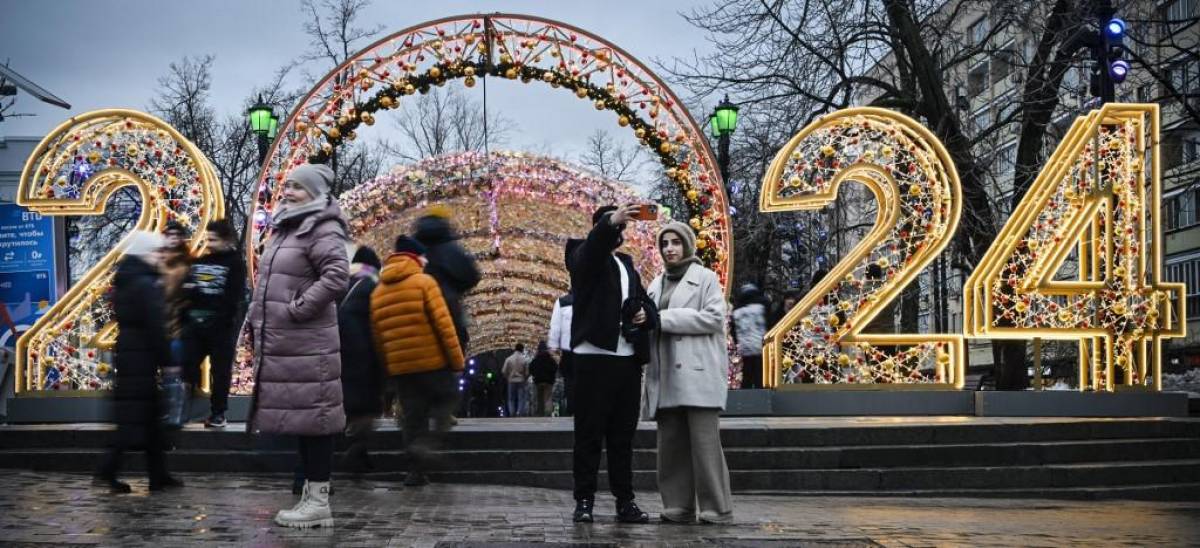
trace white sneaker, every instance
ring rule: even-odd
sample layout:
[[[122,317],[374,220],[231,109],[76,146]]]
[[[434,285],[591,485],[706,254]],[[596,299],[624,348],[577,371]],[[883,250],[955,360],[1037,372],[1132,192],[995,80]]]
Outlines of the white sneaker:
[[[279,525],[294,528],[333,527],[334,523],[329,502],[329,482],[305,482],[304,494],[300,502],[294,509],[278,511],[274,521]]]

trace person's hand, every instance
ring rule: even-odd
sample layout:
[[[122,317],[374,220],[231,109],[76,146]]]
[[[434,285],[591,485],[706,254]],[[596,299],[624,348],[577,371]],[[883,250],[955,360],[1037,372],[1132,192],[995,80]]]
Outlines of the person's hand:
[[[636,204],[628,204],[618,208],[618,209],[611,214],[610,221],[613,226],[625,224],[629,221],[633,220],[633,216],[639,211],[640,206]]]
[[[635,315],[632,320],[634,325],[641,325],[645,323],[647,318],[646,317],[646,313],[644,309],[640,309]]]

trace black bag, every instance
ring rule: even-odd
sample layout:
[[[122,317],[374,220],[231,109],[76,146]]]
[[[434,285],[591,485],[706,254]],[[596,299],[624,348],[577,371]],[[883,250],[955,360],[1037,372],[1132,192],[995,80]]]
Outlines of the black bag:
[[[639,364],[647,364],[650,360],[651,332],[659,327],[659,314],[656,304],[643,292],[638,292],[623,303],[621,314],[621,324],[622,336],[633,345],[636,358]],[[633,318],[640,311],[644,311],[646,315],[646,321],[640,325],[633,325]]]

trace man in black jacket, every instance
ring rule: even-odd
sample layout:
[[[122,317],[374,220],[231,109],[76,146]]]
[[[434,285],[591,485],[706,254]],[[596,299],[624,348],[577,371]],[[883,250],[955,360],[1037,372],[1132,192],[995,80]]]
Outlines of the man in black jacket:
[[[211,414],[205,422],[206,427],[220,428],[226,426],[226,413],[241,310],[246,282],[246,267],[242,254],[235,248],[236,234],[232,224],[225,219],[208,222],[206,229],[207,254],[193,261],[182,287],[185,304],[182,316],[185,378],[194,386],[200,382],[200,366],[206,356],[210,359],[211,391]]]
[[[622,308],[626,301],[644,294],[642,282],[630,256],[616,252],[623,242],[622,232],[639,207],[633,206],[604,206],[593,214],[593,227],[585,241],[574,250],[568,265],[574,295],[571,340],[576,381],[574,412],[574,494],[576,501],[574,522],[592,522],[594,500],[602,445],[607,447],[610,489],[617,500],[617,519],[627,523],[646,523],[649,516],[635,504],[632,482],[632,443],[639,415],[642,364],[635,356],[634,344],[622,336]],[[628,320],[635,325],[643,324],[647,318],[642,310]]]
[[[460,238],[450,222],[450,210],[443,206],[435,206],[430,208],[428,213],[416,221],[414,228],[414,238],[427,248],[426,257],[428,261],[424,271],[437,281],[454,323],[459,342],[465,355],[468,355],[469,333],[467,327],[467,315],[462,303],[463,297],[481,281],[481,274],[474,258],[459,242]]]

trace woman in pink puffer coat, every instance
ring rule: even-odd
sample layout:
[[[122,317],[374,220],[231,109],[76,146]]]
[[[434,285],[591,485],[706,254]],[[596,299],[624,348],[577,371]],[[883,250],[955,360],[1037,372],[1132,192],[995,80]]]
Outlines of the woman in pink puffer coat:
[[[274,214],[273,233],[260,259],[256,286],[249,314],[255,354],[255,386],[248,432],[297,435],[306,481],[300,501],[294,508],[281,510],[274,519],[279,525],[302,528],[334,525],[329,504],[329,484],[335,435],[346,428],[340,381],[340,345],[336,305],[348,288],[348,267],[346,225],[338,205],[327,192],[334,173],[325,165],[307,164],[290,171],[285,180],[281,208]]]

